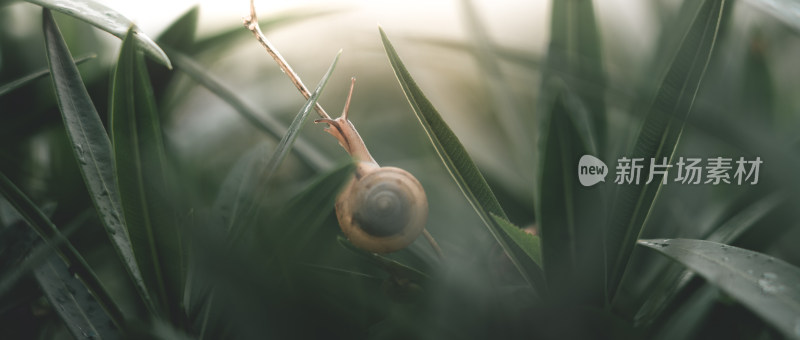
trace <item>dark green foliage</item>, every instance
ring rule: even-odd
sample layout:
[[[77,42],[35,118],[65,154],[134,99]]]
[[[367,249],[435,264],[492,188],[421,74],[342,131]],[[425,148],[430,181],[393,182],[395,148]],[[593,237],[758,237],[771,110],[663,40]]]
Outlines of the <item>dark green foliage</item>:
[[[795,70],[798,33],[797,6],[787,0],[648,2],[655,42],[648,51],[626,39],[627,22],[596,0],[557,0],[550,6],[546,48],[539,56],[498,37],[478,2],[461,2],[465,41],[429,36],[404,39],[402,32],[375,34],[372,48],[383,46],[379,65],[342,66],[349,74],[333,73],[340,55],[298,57],[298,73],[331,64],[308,99],[282,97],[288,82],[263,52],[229,63],[239,44],[257,44],[240,22],[206,36],[199,36],[200,6],[190,8],[153,41],[122,15],[95,1],[29,0],[43,9],[42,31],[26,38],[0,33],[0,321],[0,338],[259,339],[263,338],[388,339],[613,339],[800,338],[800,255],[797,251],[800,168]],[[340,192],[354,177],[356,166],[319,124],[307,122],[315,104],[340,105],[343,83],[338,77],[366,77],[369,87],[356,89],[351,116],[376,160],[412,171],[425,187],[430,209],[427,228],[441,247],[440,255],[422,237],[404,250],[376,255],[358,248],[341,235],[334,208]],[[657,174],[650,184],[646,163],[639,184],[614,184],[615,161],[622,157],[671,160],[681,156],[763,159],[758,185],[683,185],[673,182],[674,167],[665,186]],[[594,155],[609,165],[605,181],[588,187],[578,181],[578,161],[584,155]],[[341,12],[317,7],[263,18],[263,30]],[[111,51],[76,32],[97,28],[123,40]],[[427,59],[443,68],[419,67],[430,47],[446,51]],[[313,34],[292,42],[320,51]],[[357,49],[343,60],[367,60],[371,54]],[[448,58],[462,54],[475,64],[468,68]],[[258,79],[259,87],[250,89],[239,77]],[[0,17],[8,18],[12,5],[1,4]],[[428,88],[432,78],[449,88]]]

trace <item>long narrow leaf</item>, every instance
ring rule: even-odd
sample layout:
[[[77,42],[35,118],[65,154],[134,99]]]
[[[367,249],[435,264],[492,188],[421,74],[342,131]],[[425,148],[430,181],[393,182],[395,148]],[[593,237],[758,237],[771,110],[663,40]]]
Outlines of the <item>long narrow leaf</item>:
[[[75,339],[118,339],[123,338],[109,318],[79,280],[74,277],[62,261],[56,256],[52,256],[34,271],[34,275],[50,303],[61,318]]]
[[[135,34],[131,30],[123,42],[112,85],[111,125],[117,176],[123,210],[133,249],[145,283],[163,316],[177,322],[182,315],[181,308],[184,269],[183,264],[183,255],[177,223],[173,214],[168,193],[171,183],[168,179],[167,162],[163,144],[159,118],[155,108],[153,96],[143,59],[137,52],[133,38]]]
[[[289,127],[286,133],[281,139],[273,155],[267,164],[266,171],[266,177],[267,181],[274,173],[277,168],[283,161],[297,139],[300,128],[317,102],[317,101],[329,79],[341,55],[341,49],[337,54],[326,72],[311,95],[295,117]]]
[[[125,37],[126,33],[134,24],[128,19],[119,13],[99,2],[92,0],[71,1],[55,0],[25,0],[31,3],[72,16],[99,28],[121,39]],[[135,38],[137,42],[149,56],[168,68],[172,67],[169,59],[159,46],[143,33],[135,29]]]
[[[554,1],[552,6],[550,43],[546,62],[547,66],[544,70],[541,99],[546,103],[560,92],[558,88],[551,88],[552,83],[550,78],[560,74],[566,76],[559,76],[585,105],[588,112],[587,120],[575,123],[588,125],[587,129],[592,135],[585,136],[591,140],[592,149],[596,145],[599,152],[604,152],[607,124],[604,95],[606,88],[606,77],[604,72],[603,65],[600,36],[594,12],[594,1],[581,1],[568,0],[564,1]],[[541,120],[547,121],[547,113],[543,113]]]
[[[49,10],[45,9],[43,13],[43,22],[48,59],[54,87],[63,120],[72,149],[88,191],[99,217],[134,283],[147,306],[152,308],[151,302],[143,283],[142,277],[134,256],[126,226],[121,218],[122,212],[118,186],[114,178],[114,166],[111,144],[105,129],[84,85],[76,66]]]
[[[580,184],[578,178],[579,172],[578,165],[581,157],[590,153],[590,143],[578,129],[574,112],[581,109],[574,103],[579,100],[565,88],[556,95],[548,121],[542,131],[542,153],[540,167],[539,189],[541,198],[538,202],[536,212],[542,240],[542,257],[545,274],[550,292],[562,299],[601,306],[604,302],[603,287],[603,265],[602,232],[604,225],[603,185],[587,187]]]
[[[157,37],[157,42],[162,45],[181,51],[184,51],[190,48],[193,44],[195,38],[200,9],[199,5],[195,5],[173,22],[161,35]]]
[[[706,0],[699,9],[675,56],[648,112],[630,158],[661,161],[665,157],[670,161],[678,143],[686,119],[691,109],[698,89],[715,44],[720,23],[725,5],[725,0]],[[656,174],[650,183],[622,185],[618,191],[606,233],[605,244],[606,250],[607,298],[612,300],[628,264],[630,255],[640,232],[643,228],[662,182],[663,174]],[[642,171],[641,178],[648,178],[649,170]]]
[[[267,193],[268,182],[274,174],[278,167],[286,157],[297,139],[299,130],[316,104],[336,65],[341,54],[340,50],[326,72],[309,98],[296,115],[285,134],[281,139],[269,160],[263,165],[257,162],[259,155],[255,154],[236,171],[241,171],[243,176],[230,182],[226,183],[237,188],[234,192],[228,187],[223,187],[222,194],[236,192],[236,197],[217,198],[215,206],[222,207],[233,202],[233,210],[226,208],[228,217],[228,229],[235,227],[231,221],[241,221],[240,214],[248,212],[258,208]],[[250,200],[249,210],[239,210],[245,207],[244,202]],[[237,229],[237,235],[243,229]]]
[[[800,269],[781,260],[763,254],[710,241],[682,239],[666,239],[662,240],[639,240],[639,244],[654,250],[682,264],[705,278],[710,283],[718,287],[753,311],[778,329],[788,338],[800,338],[800,289]]]
[[[1,237],[6,237],[14,243],[14,249],[10,252],[4,247],[1,252],[0,267],[9,268],[0,273],[0,296],[3,296],[12,289],[17,282],[49,259],[67,239],[55,240],[37,245],[26,243],[27,235],[23,234],[7,235],[8,230],[16,229],[17,225],[10,225],[0,236]],[[92,217],[95,211],[87,209],[77,217],[62,228],[62,234],[67,237],[80,227],[84,225],[91,215]],[[38,241],[39,237],[34,231],[26,228],[29,228],[20,216],[19,226],[29,231]],[[12,207],[12,211],[16,214],[16,210]]]
[[[379,254],[369,252],[357,247],[344,237],[340,236],[336,239],[340,245],[346,249],[371,262],[380,267],[388,273],[396,278],[409,279],[415,282],[423,282],[429,279],[428,275],[416,269]]]
[[[504,231],[493,219],[489,214],[493,214],[507,220],[508,218],[482,175],[469,156],[461,143],[417,85],[406,68],[383,30],[380,30],[382,41],[395,74],[414,112],[430,140],[432,145],[450,174],[489,231],[501,246],[517,269],[530,284],[534,284],[534,274],[525,269],[530,267],[524,265],[521,259],[511,247],[518,247],[505,237]]]
[[[49,67],[44,69],[40,70],[0,86],[0,96],[4,95],[29,83],[33,81],[49,74],[50,72]],[[78,65],[89,60],[96,58],[96,54],[91,54],[86,56],[80,57],[74,60],[75,65]]]
[[[96,297],[98,302],[107,313],[118,329],[124,325],[124,316],[114,300],[108,293],[94,272],[85,260],[53,223],[29,200],[4,174],[0,172],[0,192],[18,212],[29,226],[34,230],[51,246],[56,248],[69,267],[83,282],[88,290]]]
[[[324,212],[329,212],[333,209],[337,197],[341,190],[349,181],[355,169],[355,163],[350,162],[335,169],[316,180],[300,193],[291,199],[285,206],[281,208],[279,216],[275,217],[271,224],[284,230],[274,236],[279,241],[275,246],[280,251],[291,254],[297,254],[306,250],[306,245],[311,238],[316,235],[330,214]],[[309,110],[313,109],[314,105],[310,104]],[[308,213],[310,210],[317,213]]]

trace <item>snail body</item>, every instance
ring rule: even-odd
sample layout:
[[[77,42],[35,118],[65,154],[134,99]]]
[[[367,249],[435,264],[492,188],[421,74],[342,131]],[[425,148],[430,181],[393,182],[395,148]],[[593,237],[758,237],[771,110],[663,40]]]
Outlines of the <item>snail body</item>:
[[[427,222],[428,208],[427,200],[423,187],[415,177],[405,170],[394,167],[382,167],[373,159],[355,128],[347,118],[347,114],[353,87],[352,83],[350,91],[342,116],[335,119],[320,119],[314,122],[323,122],[329,125],[325,130],[337,138],[340,144],[354,159],[357,163],[355,174],[343,191],[338,196],[335,206],[337,218],[342,231],[353,244],[362,249],[377,253],[389,253],[405,248],[413,242],[423,231]]]

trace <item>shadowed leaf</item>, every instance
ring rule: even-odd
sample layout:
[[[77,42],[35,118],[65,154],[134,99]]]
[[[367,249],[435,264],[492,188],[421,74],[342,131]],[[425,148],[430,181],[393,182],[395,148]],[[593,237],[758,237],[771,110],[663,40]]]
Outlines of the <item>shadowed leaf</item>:
[[[34,270],[35,277],[54,309],[64,322],[72,335],[77,339],[118,339],[123,338],[109,318],[79,280],[75,277],[57,256],[51,256],[47,261]]]
[[[670,161],[677,145],[687,117],[691,109],[700,83],[713,50],[726,1],[722,0],[707,0],[701,5],[672,62],[649,109],[642,127],[629,158],[639,158],[661,162],[665,158]],[[640,232],[643,228],[662,182],[663,174],[655,174],[650,183],[628,184],[619,186],[605,237],[606,256],[607,296],[608,300],[612,300],[628,264],[630,255]],[[648,178],[649,168],[641,170],[641,178]]]
[[[661,240],[639,240],[639,244],[652,249],[684,265],[727,293],[781,331],[788,338],[796,338],[800,337],[797,331],[800,325],[800,288],[797,284],[800,280],[800,269],[781,260],[763,254],[710,241],[682,239],[665,239]]]
[[[561,299],[602,306],[604,302],[603,291],[602,233],[604,226],[603,183],[588,187],[578,182],[579,161],[584,155],[592,154],[591,141],[586,139],[586,134],[579,131],[575,121],[586,121],[577,116],[579,99],[566,89],[566,85],[556,94],[546,127],[542,128],[541,142],[542,158],[539,182],[540,197],[536,211],[542,240],[542,259],[549,290]]]
[[[14,90],[26,85],[31,82],[44,76],[49,74],[50,70],[46,68],[39,71],[34,72],[28,75],[10,82],[1,86],[0,87],[0,96],[4,95]],[[81,57],[74,60],[74,64],[78,65],[89,60],[96,58],[96,54],[93,54]]]
[[[4,174],[0,172],[0,192],[17,211],[28,225],[49,245],[56,248],[68,266],[83,282],[88,290],[95,296],[98,302],[108,314],[117,328],[124,324],[124,317],[121,311],[86,261],[52,222],[29,200]]]
[[[396,76],[415,114],[429,138],[435,150],[453,179],[487,228],[509,257],[514,265],[529,284],[533,285],[535,273],[531,273],[519,257],[519,253],[510,247],[518,249],[516,245],[509,241],[500,227],[489,214],[493,214],[507,220],[506,215],[482,175],[469,156],[461,143],[417,85],[406,68],[383,30],[379,29],[386,52]]]
[[[184,269],[183,256],[178,227],[168,195],[168,189],[175,183],[169,182],[166,157],[162,140],[162,132],[143,58],[137,52],[133,38],[134,34],[131,30],[123,43],[113,79],[111,109],[111,125],[117,176],[123,210],[131,241],[145,284],[163,317],[168,317],[173,321],[178,321],[182,314],[182,293]]]
[[[97,213],[107,233],[146,305],[152,309],[149,295],[145,289],[141,274],[132,250],[127,228],[121,217],[122,213],[119,190],[114,175],[114,163],[111,144],[105,129],[60,33],[49,10],[45,9],[43,13],[43,21],[49,66],[58,103],[72,150]]]

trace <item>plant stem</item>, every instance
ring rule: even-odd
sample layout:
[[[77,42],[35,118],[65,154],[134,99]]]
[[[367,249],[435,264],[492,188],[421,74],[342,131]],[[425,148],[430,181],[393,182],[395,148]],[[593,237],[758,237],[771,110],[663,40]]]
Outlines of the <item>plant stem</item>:
[[[250,15],[243,18],[244,26],[254,34],[256,38],[278,64],[284,73],[289,77],[292,82],[306,99],[310,99],[310,93],[308,89],[297,74],[285,60],[279,52],[272,45],[262,32],[259,26],[254,4],[254,0],[251,0],[250,5]],[[332,119],[321,106],[318,102],[314,108],[323,119]]]

